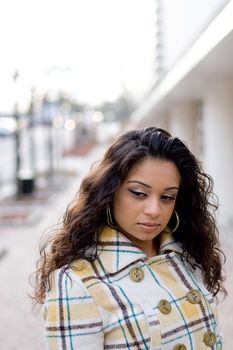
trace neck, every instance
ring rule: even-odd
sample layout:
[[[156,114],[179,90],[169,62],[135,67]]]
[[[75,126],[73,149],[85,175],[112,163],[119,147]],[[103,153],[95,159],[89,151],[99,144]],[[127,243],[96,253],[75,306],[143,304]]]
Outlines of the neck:
[[[144,247],[144,249],[143,249],[148,259],[149,258],[150,258],[154,256],[158,255],[159,251],[159,248],[157,243],[158,243],[156,239],[154,239],[154,241],[153,241],[151,245],[151,243]]]
[[[131,240],[131,242],[144,252],[146,254],[147,258],[150,258],[156,255],[158,255],[159,251],[159,247],[160,245],[158,237],[151,241],[141,241],[133,237],[127,232],[123,229],[117,224],[116,225],[115,229],[119,230],[121,232],[127,237]]]

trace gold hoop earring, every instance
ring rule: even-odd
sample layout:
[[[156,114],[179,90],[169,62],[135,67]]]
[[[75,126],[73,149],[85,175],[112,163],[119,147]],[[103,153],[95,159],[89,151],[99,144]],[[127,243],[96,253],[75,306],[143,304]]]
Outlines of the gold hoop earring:
[[[172,231],[168,230],[164,232],[170,233],[174,233],[178,228],[180,223],[180,220],[177,212],[174,210],[174,213],[176,217],[177,222],[173,230]]]
[[[112,217],[111,212],[109,207],[107,206],[106,210],[107,224],[111,227],[113,227],[114,226]]]

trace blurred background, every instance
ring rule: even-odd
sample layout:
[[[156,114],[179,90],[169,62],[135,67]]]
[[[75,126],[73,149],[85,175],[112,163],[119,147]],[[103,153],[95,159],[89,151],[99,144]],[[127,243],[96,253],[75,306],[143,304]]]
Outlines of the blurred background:
[[[225,349],[232,349],[231,344],[233,329],[230,312],[233,308],[232,286],[233,278],[231,270],[233,242],[232,235],[233,159],[233,1],[219,0],[56,0],[12,0],[0,1],[0,41],[1,45],[0,66],[0,275],[1,279],[0,292],[1,307],[0,320],[0,342],[2,350],[44,350],[43,323],[39,312],[33,312],[28,294],[31,290],[28,280],[30,274],[35,268],[40,238],[46,228],[57,223],[78,188],[80,181],[91,165],[101,157],[105,148],[117,134],[128,129],[153,125],[165,128],[185,141],[202,163],[204,168],[214,179],[214,189],[219,199],[218,221],[222,246],[227,257],[226,270],[226,285],[229,295],[220,305],[219,312],[225,339]]]

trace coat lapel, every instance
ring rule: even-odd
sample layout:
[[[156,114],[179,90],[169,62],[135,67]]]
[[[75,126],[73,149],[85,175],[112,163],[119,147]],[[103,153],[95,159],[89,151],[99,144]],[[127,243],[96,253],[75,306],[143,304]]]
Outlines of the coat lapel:
[[[144,252],[137,247],[124,235],[118,231],[106,226],[101,233],[99,237],[98,244],[98,253],[99,257],[98,261],[102,266],[102,268],[106,273],[111,274],[115,273],[134,263],[139,260],[146,260],[147,258]],[[182,249],[181,245],[174,240],[173,236],[169,233],[162,232],[160,235],[160,251],[159,255],[165,254],[171,252],[175,252],[182,255]]]
[[[183,254],[183,249],[181,243],[177,242],[174,238],[170,232],[162,232],[160,235],[160,246],[159,253],[160,255],[165,254],[170,252],[174,252],[178,254]]]
[[[100,264],[104,267],[104,270],[108,273],[115,273],[138,260],[146,259],[145,253],[137,247],[124,235],[118,231],[106,226],[101,233],[99,237],[98,247],[99,259]]]

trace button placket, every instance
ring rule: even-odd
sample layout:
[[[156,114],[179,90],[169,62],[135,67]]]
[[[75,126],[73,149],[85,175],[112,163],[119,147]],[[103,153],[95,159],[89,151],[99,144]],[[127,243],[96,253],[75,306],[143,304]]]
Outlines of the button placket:
[[[150,349],[153,348],[157,348],[158,346],[161,342],[162,341],[158,318],[157,319],[157,314],[155,311],[151,302],[147,300],[143,300],[145,301],[140,302],[141,310],[142,308],[146,320],[150,338]]]

